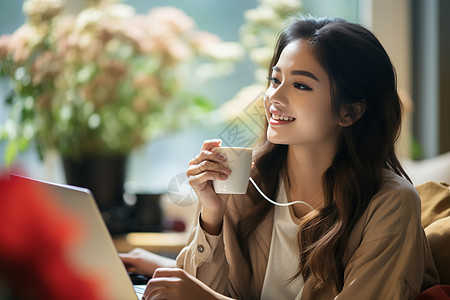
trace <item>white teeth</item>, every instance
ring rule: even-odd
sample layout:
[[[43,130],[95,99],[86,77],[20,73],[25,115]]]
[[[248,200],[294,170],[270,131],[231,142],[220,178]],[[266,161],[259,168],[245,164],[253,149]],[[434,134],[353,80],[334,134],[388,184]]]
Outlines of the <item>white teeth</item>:
[[[274,120],[291,121],[295,120],[295,118],[286,116],[283,116],[272,114],[272,117]]]

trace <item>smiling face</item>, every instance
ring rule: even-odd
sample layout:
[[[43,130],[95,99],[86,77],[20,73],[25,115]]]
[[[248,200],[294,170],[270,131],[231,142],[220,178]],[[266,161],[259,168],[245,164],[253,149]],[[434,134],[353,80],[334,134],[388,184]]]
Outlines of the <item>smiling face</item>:
[[[272,70],[271,78],[269,78],[270,84],[265,94],[264,103],[266,115],[269,124],[267,132],[267,137],[269,141],[275,144],[325,146],[330,143],[336,146],[340,130],[337,120],[333,117],[329,78],[326,72],[316,59],[309,48],[306,40],[299,39],[289,43],[283,50],[278,61]]]

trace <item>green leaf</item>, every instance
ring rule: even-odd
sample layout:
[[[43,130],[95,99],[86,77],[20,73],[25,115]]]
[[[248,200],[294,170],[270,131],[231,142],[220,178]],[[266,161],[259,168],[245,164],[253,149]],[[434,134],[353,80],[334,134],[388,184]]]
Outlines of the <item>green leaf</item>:
[[[18,142],[17,144],[18,146],[19,151],[22,152],[23,152],[29,148],[30,142],[27,138],[23,137],[21,137]]]
[[[215,107],[213,103],[207,98],[203,96],[197,95],[195,98],[195,105],[206,111],[211,111]]]
[[[5,162],[7,167],[8,167],[13,163],[16,158],[18,153],[18,149],[17,142],[16,140],[12,140],[7,144],[5,154]]]

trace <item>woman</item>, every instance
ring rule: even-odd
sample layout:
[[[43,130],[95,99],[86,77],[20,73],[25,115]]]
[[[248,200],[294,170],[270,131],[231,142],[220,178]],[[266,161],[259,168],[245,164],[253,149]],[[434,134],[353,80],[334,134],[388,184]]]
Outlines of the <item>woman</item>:
[[[201,210],[196,228],[189,245],[183,249],[177,258],[178,269],[157,269],[147,287],[145,299],[172,299],[179,295],[186,299],[192,290],[198,298],[223,299],[225,295],[241,299],[331,299],[412,299],[424,288],[437,283],[438,276],[420,220],[420,199],[396,157],[394,144],[399,134],[401,119],[401,107],[396,88],[395,72],[388,56],[376,37],[362,26],[339,19],[316,19],[308,17],[293,19],[279,37],[269,71],[269,85],[264,98],[268,134],[255,156],[251,175],[268,196],[280,202],[304,201],[310,205],[295,204],[288,207],[275,207],[266,201],[250,186],[246,195],[218,196],[213,190],[211,180],[225,180],[231,171],[225,167],[225,158],[213,150],[221,142],[216,140],[206,141],[199,155],[192,159],[187,173],[192,187],[198,196]]]

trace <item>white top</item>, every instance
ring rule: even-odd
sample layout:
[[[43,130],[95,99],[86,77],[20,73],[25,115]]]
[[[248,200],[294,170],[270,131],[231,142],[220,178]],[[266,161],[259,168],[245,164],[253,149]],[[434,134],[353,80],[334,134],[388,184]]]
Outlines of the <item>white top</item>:
[[[292,281],[289,280],[295,275],[298,270],[299,258],[299,248],[297,235],[298,225],[293,219],[291,212],[292,207],[286,207],[274,206],[274,218],[268,263],[261,294],[261,299],[265,300],[276,299],[301,299],[304,283],[301,275],[296,278]],[[287,203],[286,191],[282,180],[278,196],[277,202],[283,203]]]

